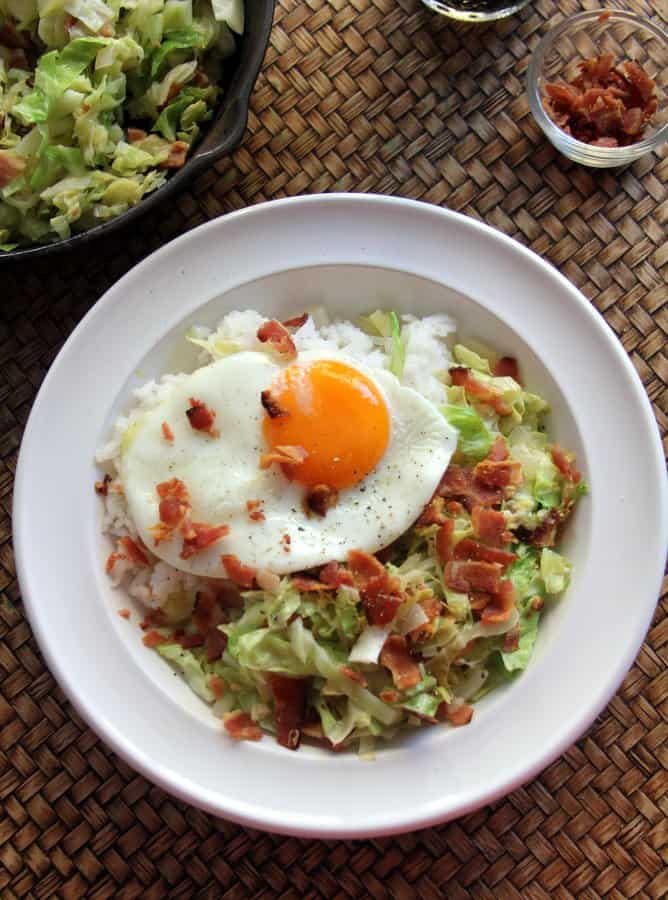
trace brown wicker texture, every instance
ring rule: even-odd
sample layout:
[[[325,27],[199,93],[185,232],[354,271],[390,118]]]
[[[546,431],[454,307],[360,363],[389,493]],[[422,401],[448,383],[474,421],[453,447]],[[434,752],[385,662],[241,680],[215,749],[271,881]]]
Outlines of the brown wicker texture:
[[[45,667],[22,611],[9,539],[12,481],[22,429],[39,383],[68,333],[104,290],[147,253],[188,228],[233,209],[280,196],[319,191],[373,191],[419,198],[470,214],[519,239],[554,264],[587,295],[622,340],[650,394],[664,436],[668,423],[667,150],[621,171],[592,171],[569,164],[547,144],[529,114],[523,82],[530,52],[549,23],[582,7],[579,2],[538,0],[513,19],[485,28],[457,28],[410,0],[279,0],[270,49],[255,92],[245,145],[166,208],[127,231],[78,253],[0,275],[0,780],[0,897],[79,898],[243,897],[410,898],[660,898],[668,893],[668,672],[668,620],[665,596],[643,647],[619,693],[583,739],[537,779],[493,806],[449,825],[401,837],[356,843],[304,841],[251,832],[215,819],[166,796],[117,759],[74,713]],[[636,9],[659,20],[663,4],[651,0],[612,4]]]

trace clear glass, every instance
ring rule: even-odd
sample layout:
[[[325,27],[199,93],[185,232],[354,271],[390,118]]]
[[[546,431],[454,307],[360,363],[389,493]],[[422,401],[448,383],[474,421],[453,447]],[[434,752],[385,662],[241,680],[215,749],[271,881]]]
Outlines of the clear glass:
[[[516,12],[528,4],[531,0],[422,0],[423,3],[431,9],[441,14],[460,21],[475,22],[483,22],[503,18]]]
[[[531,59],[527,75],[528,98],[532,114],[550,142],[567,157],[584,165],[601,168],[625,165],[650,152],[668,139],[668,36],[664,30],[647,19],[622,11],[601,9],[571,16],[546,35],[536,49]],[[617,62],[632,60],[638,63],[656,83],[658,107],[652,122],[646,127],[642,140],[624,147],[612,148],[598,147],[576,140],[556,125],[548,115],[543,106],[543,85],[548,82],[571,79],[578,73],[578,61],[611,52]]]

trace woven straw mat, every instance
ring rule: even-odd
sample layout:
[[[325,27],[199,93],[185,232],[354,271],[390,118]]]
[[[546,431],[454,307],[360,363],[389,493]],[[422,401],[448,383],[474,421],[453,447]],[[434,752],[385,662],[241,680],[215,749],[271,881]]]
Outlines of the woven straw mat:
[[[667,147],[621,171],[589,170],[570,164],[547,143],[529,114],[523,83],[529,55],[548,26],[583,6],[573,0],[533,2],[520,15],[488,27],[458,27],[431,13],[415,0],[278,0],[271,42],[255,92],[244,146],[194,182],[191,188],[134,227],[79,252],[26,266],[15,281],[7,269],[0,277],[0,844],[0,897],[127,898],[387,898],[660,898],[668,894],[668,727],[668,615],[665,595],[635,664],[614,699],[585,736],[537,779],[490,807],[448,825],[398,837],[363,842],[307,841],[254,832],[216,819],[169,797],[123,764],[74,713],[45,666],[21,607],[11,548],[10,517],[13,475],[23,426],[42,378],[72,328],[107,288],[143,257],[181,232],[231,210],[284,195],[328,191],[380,192],[425,200],[474,216],[521,241],[561,270],[603,314],[629,354],[651,398],[664,438],[668,422]],[[638,0],[620,5],[659,18],[668,14],[664,3]]]

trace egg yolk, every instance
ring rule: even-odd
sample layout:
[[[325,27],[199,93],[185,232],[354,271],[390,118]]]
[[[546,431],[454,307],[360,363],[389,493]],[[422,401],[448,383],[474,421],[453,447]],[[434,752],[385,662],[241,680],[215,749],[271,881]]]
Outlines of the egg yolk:
[[[356,485],[377,466],[385,451],[390,438],[390,417],[384,398],[375,384],[362,373],[342,362],[329,360],[321,360],[304,365],[295,364],[282,371],[273,381],[269,394],[282,414],[266,417],[263,428],[266,441],[271,449],[286,445],[302,447],[308,455],[300,465],[284,466],[287,476],[308,487],[325,484],[338,490]]]

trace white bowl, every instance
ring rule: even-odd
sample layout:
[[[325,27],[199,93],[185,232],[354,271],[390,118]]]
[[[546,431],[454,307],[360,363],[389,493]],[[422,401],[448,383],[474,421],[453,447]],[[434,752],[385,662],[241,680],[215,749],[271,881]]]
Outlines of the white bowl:
[[[179,238],[138,265],[105,295],[74,331],[44,381],[27,425],[16,476],[14,531],[19,578],[30,622],[51,670],[80,714],[124,760],[169,792],[212,813],[251,826],[303,836],[354,837],[387,834],[427,826],[466,813],[505,794],[538,773],[582,734],[613,694],[631,664],[649,624],[659,589],[668,532],[668,506],[661,445],[649,403],[632,365],[606,324],[577,290],[537,256],[483,224],[435,207],[393,198],[329,194],[264,204],[214,221]],[[256,744],[235,744],[224,737],[220,723],[155,654],[143,647],[136,621],[124,621],[114,612],[128,601],[110,588],[102,568],[107,549],[99,533],[100,509],[92,488],[96,473],[92,457],[136,384],[188,362],[176,352],[190,323],[213,324],[230,308],[255,308],[281,317],[318,302],[346,318],[379,305],[422,314],[443,309],[457,317],[463,335],[476,336],[519,358],[528,384],[551,400],[553,434],[576,452],[591,488],[567,534],[566,548],[576,567],[567,595],[544,618],[534,659],[520,680],[482,701],[470,727],[425,729],[379,751],[373,763],[308,747],[295,754],[266,739]]]

